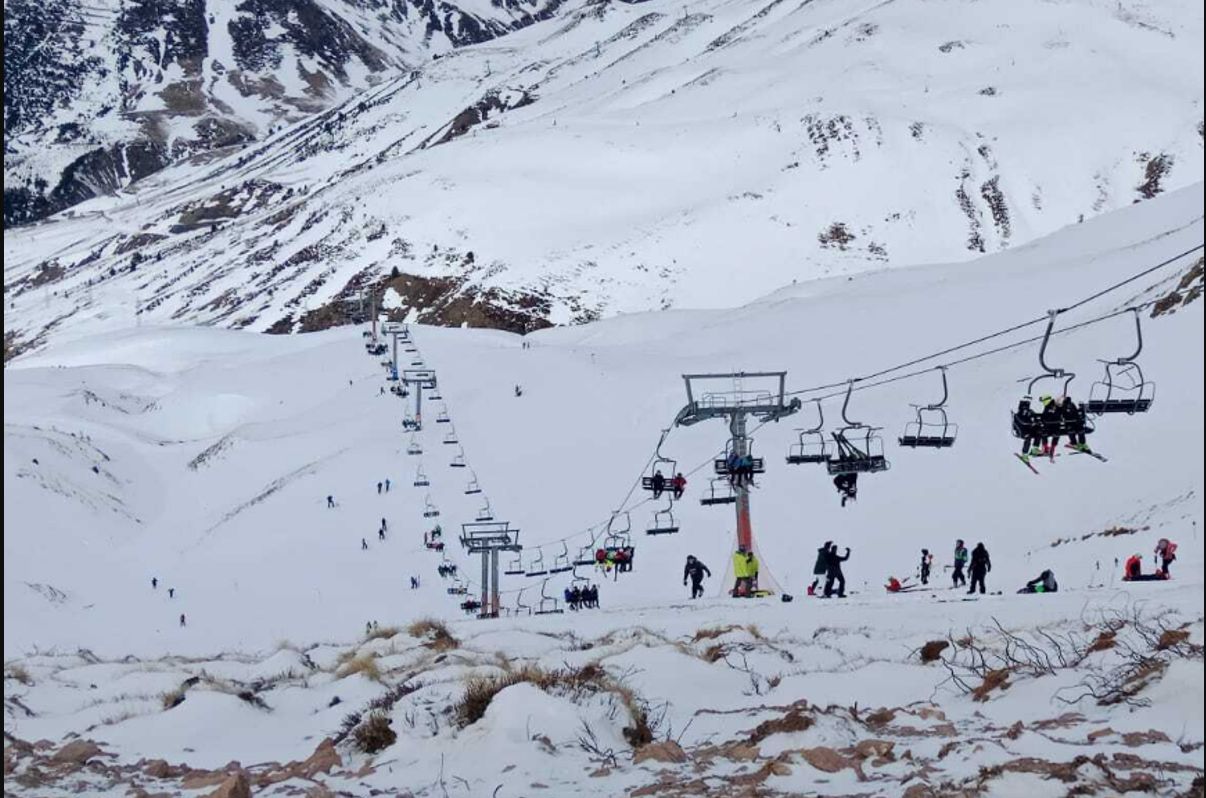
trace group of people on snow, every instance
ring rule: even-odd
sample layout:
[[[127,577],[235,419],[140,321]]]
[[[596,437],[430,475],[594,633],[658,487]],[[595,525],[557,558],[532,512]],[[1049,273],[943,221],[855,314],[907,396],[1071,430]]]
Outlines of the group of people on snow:
[[[825,579],[823,595],[826,599],[835,595],[840,598],[845,598],[845,578],[842,568],[842,563],[850,559],[851,548],[846,547],[844,556],[838,554],[839,546],[831,541],[825,541],[823,545],[817,549],[817,557],[813,568],[814,579],[805,592],[810,596],[815,596],[821,578]]]

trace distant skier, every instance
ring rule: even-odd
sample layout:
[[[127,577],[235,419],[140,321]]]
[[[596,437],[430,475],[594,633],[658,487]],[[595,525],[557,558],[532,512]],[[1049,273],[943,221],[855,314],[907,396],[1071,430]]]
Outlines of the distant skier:
[[[362,550],[368,550],[369,547],[365,538],[362,538]]]
[[[838,544],[832,544],[828,551],[826,562],[826,581],[824,591],[824,597],[829,598],[835,595],[834,584],[837,583],[836,595],[840,598],[845,598],[845,579],[841,564],[849,559],[851,551],[847,546],[845,556],[838,556]]]
[[[1176,558],[1176,554],[1177,544],[1166,538],[1161,538],[1158,542],[1155,551],[1156,556],[1160,559],[1161,563],[1159,571],[1166,578],[1170,578],[1169,566]]]
[[[384,480],[385,490],[387,492],[389,492],[391,485],[391,481],[388,477]]]
[[[420,584],[419,578],[416,576],[410,576],[410,585],[412,590],[419,588]]]
[[[805,592],[810,596],[815,595],[816,590],[820,582],[821,578],[825,576],[828,569],[828,554],[832,541],[825,541],[824,545],[817,549],[817,557],[813,568],[814,579]]]
[[[186,616],[182,612],[179,618],[179,623],[180,627],[186,627]]]
[[[327,495],[327,508],[335,508],[335,503],[334,499],[332,495]]]
[[[521,397],[523,394],[523,390],[521,385],[517,384],[514,387],[514,393],[515,397]]]
[[[704,576],[711,577],[710,569],[693,555],[688,555],[686,559],[683,575],[683,585],[686,586],[689,577],[691,583],[692,591],[691,598],[695,599],[703,595],[703,590],[702,583]]]
[[[686,479],[681,472],[678,472],[671,481],[671,486],[673,490],[673,495],[676,500],[682,498],[687,483]]]
[[[964,570],[969,558],[969,553],[962,539],[957,539],[954,551],[954,559],[952,579],[954,588],[967,584]]]
[[[978,584],[980,594],[986,593],[985,580],[986,574],[991,571],[991,563],[988,551],[982,542],[978,542],[971,554],[970,563],[970,570],[971,580],[968,595],[973,594]]]
[[[845,507],[848,501],[853,501],[857,499],[857,473],[842,473],[834,477],[833,482],[841,497],[841,506]]]
[[[378,535],[379,541],[383,542],[386,537],[386,532],[384,526],[378,530]]]
[[[387,522],[386,518],[382,517],[381,522],[380,529],[383,531],[387,531]]]
[[[158,579],[154,576],[151,581],[151,582],[153,589],[157,589],[158,583]]]
[[[933,559],[933,555],[924,547],[921,551],[920,576],[921,585],[927,585],[931,571]]]
[[[383,484],[380,480],[377,484],[377,491],[380,495],[383,491]]]
[[[174,594],[175,590],[173,586],[173,588],[168,588],[169,598],[174,598]]]

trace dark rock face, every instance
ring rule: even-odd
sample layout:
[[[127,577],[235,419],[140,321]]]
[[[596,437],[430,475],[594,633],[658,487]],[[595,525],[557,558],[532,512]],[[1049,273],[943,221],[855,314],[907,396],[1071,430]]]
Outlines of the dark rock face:
[[[7,0],[5,7],[4,99],[5,170],[4,227],[32,222],[100,194],[114,191],[171,163],[214,149],[247,145],[282,124],[331,107],[388,74],[411,68],[435,53],[497,37],[552,15],[563,0],[497,0],[486,17],[468,13],[452,3],[434,0],[182,0],[129,0],[121,4],[98,0]]]

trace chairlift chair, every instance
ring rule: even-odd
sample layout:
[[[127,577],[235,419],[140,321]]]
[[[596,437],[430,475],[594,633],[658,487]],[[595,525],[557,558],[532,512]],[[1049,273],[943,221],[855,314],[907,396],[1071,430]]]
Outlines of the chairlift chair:
[[[477,613],[481,611],[482,607],[480,600],[475,598],[470,598],[460,603],[460,608],[468,614]]]
[[[465,581],[459,578],[456,578],[451,586],[447,587],[447,593],[450,595],[466,595],[468,592],[468,587]]]
[[[421,455],[423,450],[413,432],[411,438],[406,450],[407,454],[412,456]]]
[[[504,569],[503,574],[511,576],[519,576],[526,575],[526,571],[523,564],[521,551],[516,551]]]
[[[442,400],[442,395],[438,388],[432,388],[429,394],[429,399],[435,401]]]
[[[463,449],[462,447],[450,463],[450,467],[457,468],[463,468],[467,467]]]
[[[479,522],[491,521],[494,520],[493,512],[488,499],[484,497],[485,501],[484,506],[478,510],[475,520]]]
[[[654,512],[651,525],[646,530],[647,535],[652,535],[673,534],[679,532],[679,526],[674,517],[673,512],[674,501],[670,499],[665,508],[658,510]]]
[[[717,476],[728,477],[733,476],[733,472],[730,468],[730,460],[733,451],[732,446],[731,439],[726,445],[724,457],[714,459],[714,471]],[[752,457],[752,442],[750,440],[748,450],[752,466],[751,470],[753,474],[761,474],[765,473],[765,463],[763,457]]]
[[[413,483],[415,487],[426,487],[430,485],[430,481],[425,473],[421,464],[417,469],[415,478]]]
[[[901,447],[914,448],[948,448],[953,446],[957,433],[957,425],[950,423],[945,409],[945,405],[949,395],[945,366],[938,367],[942,379],[943,393],[940,402],[927,405],[912,405],[916,412],[916,420],[907,424],[904,433],[898,440]]]
[[[805,429],[800,427],[798,442],[790,446],[786,460],[787,464],[822,464],[828,461],[830,452],[823,431],[824,420],[822,407],[819,399],[815,399],[818,416],[818,423],[813,427]]]
[[[431,499],[429,494],[425,499],[425,508],[423,514],[423,518],[434,518],[440,515],[438,508]]]
[[[1112,413],[1124,413],[1130,415],[1148,411],[1154,400],[1155,384],[1145,380],[1141,367],[1135,361],[1142,351],[1143,342],[1139,310],[1133,307],[1137,344],[1135,351],[1131,355],[1113,360],[1099,360],[1105,367],[1105,377],[1092,385],[1086,411],[1094,416]]]
[[[836,449],[826,462],[827,470],[830,475],[869,473],[874,473],[888,470],[890,465],[883,453],[883,443],[878,433],[881,428],[875,427],[849,419],[847,414],[849,401],[853,388],[853,380],[850,380],[842,409],[843,427],[831,433]]]
[[[545,576],[549,573],[544,561],[542,549],[538,548],[535,555],[530,562],[525,572],[525,576],[530,577],[536,577]]]
[[[591,566],[596,563],[595,556],[594,538],[592,540],[580,548],[576,556],[573,561],[573,566]]]
[[[1059,415],[1054,418],[1043,418],[1041,413],[1022,414],[1017,408],[1011,412],[1011,428],[1014,436],[1023,439],[1039,437],[1050,438],[1073,434],[1090,434],[1095,431],[1095,426],[1088,417],[1087,405],[1082,403],[1080,417],[1074,420]],[[1060,383],[1059,389],[1052,389],[1053,393],[1060,393],[1067,398],[1069,394],[1069,387],[1077,374],[1047,364],[1046,351],[1059,310],[1049,310],[1047,326],[1039,350],[1039,363],[1044,372],[1029,380],[1021,406],[1028,407],[1038,385],[1045,380],[1052,380]]]
[[[526,588],[521,588],[516,595],[516,603],[512,613],[517,616],[522,614],[531,615],[532,613],[532,607],[523,603],[522,600],[523,594]]]
[[[471,477],[464,490],[464,494],[469,495],[473,495],[482,493],[482,489],[477,479],[475,473]]]
[[[437,412],[436,423],[451,423],[450,417],[446,409],[442,409]]]
[[[550,574],[557,574],[566,572],[572,570],[573,564],[570,560],[567,544],[562,540],[563,552],[556,555],[554,563],[549,569]]]
[[[701,506],[711,506],[735,503],[737,499],[736,492],[726,477],[717,477],[710,480],[708,493],[701,498]]]
[[[460,444],[455,430],[450,428],[449,432],[444,436],[443,443],[447,445],[455,445]]]
[[[541,597],[534,614],[536,615],[555,614],[562,614],[564,610],[560,608],[558,599],[547,595],[547,589],[548,579],[541,583]]]
[[[662,493],[669,493],[673,501],[673,490],[672,481],[677,473],[677,462],[661,454],[660,448],[670,430],[664,429],[655,449],[654,459],[650,467],[648,475],[642,477],[641,482],[642,488],[653,493],[655,498],[659,498]],[[661,484],[657,482],[657,475],[661,475]]]

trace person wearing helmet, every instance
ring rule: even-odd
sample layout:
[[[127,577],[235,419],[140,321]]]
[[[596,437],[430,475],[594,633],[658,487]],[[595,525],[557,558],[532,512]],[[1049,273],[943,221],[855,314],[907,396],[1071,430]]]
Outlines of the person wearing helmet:
[[[1041,455],[1053,458],[1055,447],[1059,441],[1059,433],[1061,418],[1060,409],[1054,397],[1048,394],[1043,394],[1039,399],[1042,409],[1040,414],[1041,448]]]
[[[1029,457],[1042,455],[1042,438],[1038,415],[1033,410],[1030,396],[1025,396],[1019,402],[1017,409],[1014,414],[1014,423],[1015,433],[1023,438],[1022,450],[1020,455],[1024,462],[1029,463]]]
[[[1084,408],[1080,406],[1068,396],[1060,396],[1056,404],[1059,409],[1059,416],[1062,428],[1067,431],[1070,447],[1082,452],[1090,452],[1086,439],[1087,424]]]
[[[684,587],[690,578],[692,590],[691,598],[696,599],[703,595],[704,591],[702,586],[702,582],[705,576],[711,577],[710,569],[693,555],[688,555],[684,570],[683,583]]]

